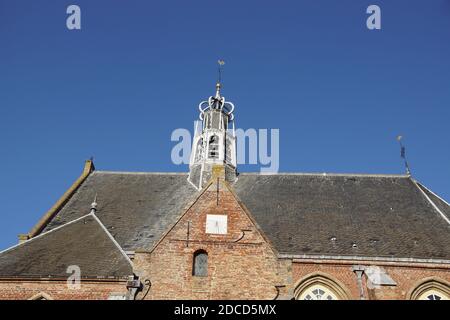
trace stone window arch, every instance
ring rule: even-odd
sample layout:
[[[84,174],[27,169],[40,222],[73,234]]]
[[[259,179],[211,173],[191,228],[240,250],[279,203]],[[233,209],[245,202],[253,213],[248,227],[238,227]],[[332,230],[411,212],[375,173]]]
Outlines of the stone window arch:
[[[325,274],[321,273],[314,273],[304,277],[298,281],[294,291],[294,296],[295,300],[347,300],[350,296],[347,289],[340,282]]]
[[[206,251],[204,250],[198,250],[194,253],[193,258],[193,265],[192,272],[193,276],[206,277],[208,274],[208,255]]]
[[[44,292],[40,292],[36,294],[29,298],[28,300],[53,300],[53,298],[49,295]]]
[[[432,277],[423,279],[415,285],[413,289],[410,292],[408,298],[412,300],[450,300],[450,283],[442,279]]]

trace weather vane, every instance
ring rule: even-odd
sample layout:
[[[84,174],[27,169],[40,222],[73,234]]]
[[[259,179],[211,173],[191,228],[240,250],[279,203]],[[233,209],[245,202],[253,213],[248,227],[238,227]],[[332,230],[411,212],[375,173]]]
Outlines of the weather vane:
[[[411,174],[410,171],[408,163],[406,157],[406,151],[404,146],[401,141],[403,137],[404,136],[399,135],[398,137],[397,135],[397,141],[399,142],[401,150],[401,158],[405,159],[404,160],[405,168],[406,168],[406,172],[409,176]]]
[[[225,63],[225,61],[221,59],[220,59],[216,62],[218,62],[218,82],[220,85],[221,81],[222,68]]]

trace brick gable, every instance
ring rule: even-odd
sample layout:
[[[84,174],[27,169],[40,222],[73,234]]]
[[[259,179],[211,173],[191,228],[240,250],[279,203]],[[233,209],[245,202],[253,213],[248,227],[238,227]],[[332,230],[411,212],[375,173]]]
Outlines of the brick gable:
[[[277,294],[276,286],[283,282],[282,277],[279,273],[281,269],[275,252],[237,199],[226,182],[221,179],[217,182],[213,180],[156,246],[151,252],[136,252],[134,263],[136,272],[143,279],[151,279],[152,287],[146,299],[273,299]],[[227,234],[206,234],[206,223],[207,215],[223,215],[227,217]],[[208,257],[208,273],[206,277],[192,276],[193,259],[194,253],[199,249],[207,251]]]

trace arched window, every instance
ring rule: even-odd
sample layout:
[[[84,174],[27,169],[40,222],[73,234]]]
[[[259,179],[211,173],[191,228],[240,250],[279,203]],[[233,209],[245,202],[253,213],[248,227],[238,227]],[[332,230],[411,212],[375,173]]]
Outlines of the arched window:
[[[197,276],[206,277],[208,273],[208,256],[206,251],[202,250],[199,250],[194,253],[193,260],[193,270],[192,272],[193,276]]]
[[[300,300],[338,300],[337,296],[331,290],[324,286],[317,284],[311,286],[307,288],[300,294],[299,299]]]
[[[294,292],[294,296],[296,300],[339,300],[348,299],[349,295],[343,285],[332,279],[326,275],[321,273],[317,273],[308,275],[300,280]]]
[[[28,300],[53,300],[53,298],[49,295],[44,292],[40,292],[36,294],[29,298]]]
[[[420,296],[419,296],[418,300],[448,300],[448,297],[443,293],[439,291],[435,290],[429,290]]]
[[[210,137],[209,142],[209,158],[215,159],[219,158],[219,137],[216,135],[214,135]]]
[[[194,162],[197,162],[201,160],[203,155],[203,139],[199,139],[197,143],[196,153],[195,157]]]
[[[231,139],[227,137],[226,140],[226,148],[225,146],[226,152],[225,158],[228,162],[232,162],[233,161],[232,156],[232,143]]]
[[[421,281],[412,291],[409,298],[413,300],[450,300],[450,284],[444,280],[433,278],[428,278]]]

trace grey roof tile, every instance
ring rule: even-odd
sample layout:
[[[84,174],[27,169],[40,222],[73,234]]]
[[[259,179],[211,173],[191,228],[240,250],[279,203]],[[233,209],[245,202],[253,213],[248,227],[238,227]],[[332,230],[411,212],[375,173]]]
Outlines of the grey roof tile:
[[[0,277],[8,276],[13,277],[17,276],[24,277],[58,277],[67,278],[70,274],[66,273],[68,266],[75,265],[80,267],[81,277],[87,278],[110,277],[122,278],[133,274],[131,262],[114,242],[98,221],[91,213],[81,218],[51,231],[42,234],[23,243],[6,250],[0,253]]]
[[[45,232],[79,217],[88,210],[96,194],[98,205],[96,214],[98,217],[124,250],[149,249],[176,220],[185,205],[199,193],[187,180],[188,174],[168,173],[127,173],[95,171],[90,175],[64,207],[51,221],[44,230]]]
[[[347,175],[293,174],[262,175],[258,174],[241,174],[234,186],[238,196],[254,217],[256,221],[280,253],[319,255],[370,256],[382,257],[450,259],[450,226],[431,205],[408,176]]]
[[[239,174],[238,181],[232,185],[238,196],[253,216],[258,224],[280,253],[293,254],[357,256],[439,259],[450,259],[450,226],[434,208],[411,179],[406,176],[359,175],[284,174],[266,175],[250,174]],[[183,212],[184,207],[200,193],[187,181],[187,174],[119,173],[97,171],[91,174],[65,206],[52,220],[44,230],[51,230],[83,215],[88,209],[96,193],[98,194],[98,217],[124,250],[151,249],[154,245]]]

